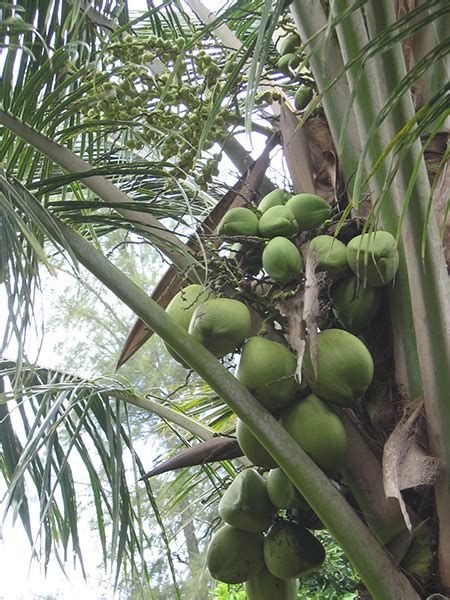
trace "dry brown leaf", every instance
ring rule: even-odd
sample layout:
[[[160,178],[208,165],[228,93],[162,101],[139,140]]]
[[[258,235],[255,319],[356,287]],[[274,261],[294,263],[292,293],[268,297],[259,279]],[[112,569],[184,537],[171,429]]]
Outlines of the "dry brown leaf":
[[[417,405],[410,415],[399,423],[386,442],[383,453],[383,480],[386,497],[392,497],[397,498],[408,530],[412,531],[411,521],[406,506],[402,497],[401,490],[422,485],[432,485],[436,480],[439,470],[439,459],[426,455],[416,442],[416,422],[422,412],[423,404],[423,399]]]
[[[308,138],[304,128],[297,127],[299,122],[296,116],[283,100],[281,104],[280,121],[280,128],[283,150],[286,161],[293,184],[294,190],[296,194],[303,193],[315,193],[314,180],[314,172],[308,142]]]
[[[191,447],[181,451],[174,456],[159,465],[140,478],[141,481],[162,473],[192,466],[198,466],[218,461],[230,460],[244,455],[236,438],[224,436],[218,436],[209,440],[197,444]]]
[[[314,184],[317,194],[326,199],[332,206],[335,202],[339,191],[344,186],[340,180],[339,167],[334,145],[330,131],[326,120],[321,117],[315,117],[308,120],[305,127],[314,174]]]

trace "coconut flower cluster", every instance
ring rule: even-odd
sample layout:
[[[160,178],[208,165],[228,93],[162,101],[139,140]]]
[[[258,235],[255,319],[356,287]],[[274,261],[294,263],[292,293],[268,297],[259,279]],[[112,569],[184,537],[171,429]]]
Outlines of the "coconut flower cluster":
[[[370,352],[360,337],[379,312],[382,287],[392,283],[398,266],[398,256],[394,239],[388,232],[378,231],[358,234],[345,242],[328,233],[334,211],[324,199],[312,194],[292,195],[278,188],[262,199],[258,207],[249,206],[230,209],[218,227],[218,233],[225,243],[239,242],[230,248],[228,260],[239,264],[242,286],[236,288],[234,298],[224,297],[201,285],[189,285],[176,295],[167,308],[167,313],[218,358],[240,353],[235,376],[281,424],[329,478],[338,481],[344,464],[347,442],[346,430],[339,416],[339,408],[357,409],[374,376],[374,364]],[[325,555],[323,548],[312,532],[323,525],[245,422],[236,419],[236,436],[242,451],[256,468],[242,471],[224,493],[219,506],[219,513],[225,525],[212,537],[206,561],[212,576],[226,583],[245,583],[248,600],[268,598],[288,599],[296,597],[297,579],[322,565]],[[304,263],[310,259],[331,306],[329,325],[320,331],[309,332],[302,364],[303,382],[297,380],[298,357],[287,341],[289,332],[275,319],[271,322],[259,303],[251,304],[244,292],[247,276],[265,286],[266,293],[275,300],[283,293],[302,295],[305,286]],[[168,348],[176,360],[181,359]]]

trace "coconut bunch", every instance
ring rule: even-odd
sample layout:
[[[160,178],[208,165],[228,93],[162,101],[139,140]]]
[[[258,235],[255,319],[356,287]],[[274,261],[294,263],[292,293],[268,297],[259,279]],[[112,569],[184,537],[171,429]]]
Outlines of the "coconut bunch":
[[[219,505],[219,513],[225,524],[212,536],[207,552],[207,565],[212,577],[226,583],[244,583],[248,600],[294,600],[297,594],[298,578],[320,568],[325,558],[325,552],[321,543],[300,520],[281,516],[278,512],[280,504],[287,508],[287,503],[280,500],[283,496],[295,498],[290,504],[308,510],[306,503],[279,469],[272,471],[267,479],[262,476],[254,469],[247,469],[240,472],[222,496]]]
[[[177,294],[167,308],[168,314],[219,359],[231,353],[239,355],[235,376],[270,413],[329,478],[338,481],[345,463],[348,436],[338,412],[341,407],[357,410],[374,376],[374,364],[370,352],[358,335],[364,332],[380,310],[381,289],[393,281],[398,265],[398,255],[394,238],[388,232],[378,231],[356,235],[349,240],[331,235],[330,227],[337,216],[324,198],[311,194],[292,194],[277,188],[262,199],[259,206],[233,208],[226,213],[217,230],[225,243],[238,242],[228,253],[227,264],[234,264],[236,299],[221,297],[218,286],[189,285]],[[237,418],[236,436],[242,452],[259,471],[252,469],[241,472],[223,495],[218,510],[225,525],[212,537],[206,561],[212,576],[226,583],[245,583],[248,598],[295,598],[298,578],[321,565],[324,559],[323,547],[310,531],[322,527],[320,520],[246,423]],[[310,260],[318,276],[317,280],[327,304],[331,303],[330,320],[315,337],[314,344],[307,338],[302,364],[303,383],[297,381],[297,356],[286,341],[289,324],[276,309],[279,301],[303,291],[305,262]],[[265,286],[263,295],[248,295],[249,282]],[[249,308],[261,316],[263,326],[256,332]]]

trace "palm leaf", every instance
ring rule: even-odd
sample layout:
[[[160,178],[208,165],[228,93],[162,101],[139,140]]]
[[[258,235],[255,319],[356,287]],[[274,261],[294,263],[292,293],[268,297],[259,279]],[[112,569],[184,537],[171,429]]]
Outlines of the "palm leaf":
[[[263,180],[269,161],[269,155],[277,138],[273,137],[266,145],[265,149],[259,157],[239,179],[237,183],[233,186],[215,206],[197,229],[196,233],[189,238],[187,245],[193,250],[198,249],[198,237],[205,234],[211,234],[217,227],[225,213],[230,209],[255,199],[260,200],[262,195],[258,193]],[[166,308],[172,299],[181,288],[185,278],[179,275],[175,267],[171,266],[165,273],[152,293],[152,297],[161,307]],[[154,333],[139,319],[134,325],[120,353],[117,363],[117,369],[127,362]]]

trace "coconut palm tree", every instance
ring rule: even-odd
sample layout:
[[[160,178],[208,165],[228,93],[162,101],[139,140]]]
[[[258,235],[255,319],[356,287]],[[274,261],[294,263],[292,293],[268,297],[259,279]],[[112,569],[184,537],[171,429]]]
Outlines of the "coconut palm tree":
[[[28,367],[22,348],[33,313],[33,297],[39,283],[39,267],[51,266],[51,254],[58,251],[76,268],[81,263],[141,319],[134,331],[134,352],[153,330],[186,362],[222,401],[222,414],[234,413],[244,421],[306,499],[353,564],[373,598],[417,598],[450,591],[450,465],[447,284],[445,264],[446,127],[448,116],[447,58],[448,5],[433,0],[405,4],[392,1],[238,1],[214,14],[196,0],[152,6],[143,14],[133,14],[126,2],[84,4],[42,0],[5,8],[1,28],[4,44],[1,123],[5,129],[2,141],[1,266],[9,303],[9,326],[4,339],[14,334],[20,342],[20,360],[5,365],[6,398],[13,398],[25,428],[24,440],[15,432],[9,404],[2,403],[3,470],[9,485],[8,505],[15,505],[27,530],[31,531],[24,481],[29,476],[41,494],[42,522],[49,557],[55,524],[66,546],[69,539],[77,552],[76,501],[68,451],[77,450],[89,474],[101,526],[104,506],[112,521],[119,568],[125,553],[137,569],[145,541],[124,471],[120,439],[133,457],[136,474],[145,470],[119,417],[130,402],[206,441],[225,423],[198,408],[194,416],[139,397],[125,386],[89,383]],[[399,270],[386,298],[386,313],[367,343],[379,361],[379,379],[365,399],[364,409],[342,414],[350,441],[343,475],[349,498],[340,491],[256,399],[214,356],[168,316],[162,307],[178,282],[215,280],[224,294],[236,293],[235,272],[220,272],[215,231],[219,215],[237,203],[257,201],[272,186],[263,173],[268,151],[281,143],[294,192],[318,193],[330,202],[339,218],[331,226],[336,236],[380,227],[395,236],[399,255]],[[151,242],[174,265],[152,299],[101,252],[101,237],[118,229]],[[245,176],[249,161],[235,137],[238,131],[260,131],[267,139],[267,150]],[[214,175],[221,154],[227,154],[244,175],[236,191],[226,193]],[[111,498],[104,490],[83,437],[89,434],[111,486]],[[320,323],[315,312],[303,310],[298,349],[301,357],[305,330],[312,339]],[[282,42],[295,33],[299,41],[288,64],[278,63]],[[313,90],[312,100],[293,111],[292,97],[300,84]],[[63,491],[62,504],[54,497],[57,485]],[[306,287],[302,305],[311,306]],[[213,470],[215,481],[221,481],[221,469]],[[146,482],[147,497],[152,501],[151,485]],[[129,343],[122,361],[131,355]]]

